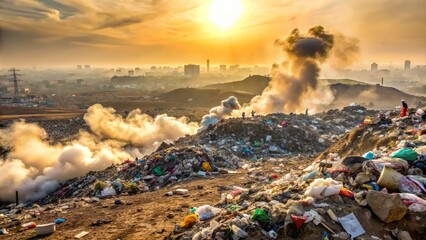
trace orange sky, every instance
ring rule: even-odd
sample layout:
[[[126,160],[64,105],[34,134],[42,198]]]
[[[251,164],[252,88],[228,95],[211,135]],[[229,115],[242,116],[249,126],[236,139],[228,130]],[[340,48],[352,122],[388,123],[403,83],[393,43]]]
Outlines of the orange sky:
[[[19,0],[1,0],[0,5],[0,67],[21,66],[72,66],[76,64],[85,64],[113,66],[132,66],[158,64],[204,63],[208,57],[212,64],[239,64],[246,65],[257,64],[270,65],[274,62],[282,61],[280,49],[274,46],[274,39],[286,37],[293,28],[300,28],[302,32],[315,25],[322,25],[331,32],[339,32],[359,39],[361,51],[357,63],[369,63],[374,61],[379,63],[402,62],[407,59],[412,60],[413,65],[426,64],[426,0],[346,0],[278,0],[258,1],[240,0],[242,6],[241,15],[229,29],[224,30],[213,23],[209,17],[212,1],[192,0]]]

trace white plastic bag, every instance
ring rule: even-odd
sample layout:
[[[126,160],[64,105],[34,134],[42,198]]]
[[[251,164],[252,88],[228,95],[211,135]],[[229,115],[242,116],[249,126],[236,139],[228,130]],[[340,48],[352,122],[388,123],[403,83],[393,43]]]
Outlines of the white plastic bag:
[[[101,196],[105,197],[106,196],[115,196],[116,194],[116,192],[114,188],[112,187],[108,187],[110,188],[106,188],[101,191]]]
[[[200,220],[204,220],[209,219],[213,217],[221,211],[221,209],[219,208],[213,207],[209,205],[204,205],[200,207],[199,206],[196,210],[196,213],[198,216]]]
[[[330,178],[326,178],[328,179],[315,179],[306,190],[304,194],[306,196],[308,196],[316,198],[321,198],[339,194],[340,190],[343,186],[341,183]]]

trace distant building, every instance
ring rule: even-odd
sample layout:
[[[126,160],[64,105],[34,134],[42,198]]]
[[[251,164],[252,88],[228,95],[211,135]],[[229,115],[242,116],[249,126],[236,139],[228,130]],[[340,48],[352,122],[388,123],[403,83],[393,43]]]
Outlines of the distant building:
[[[220,65],[219,68],[220,72],[221,72],[223,73],[227,71],[227,65]]]
[[[229,67],[229,71],[232,72],[238,72],[239,68],[239,65],[230,65]]]
[[[138,67],[135,68],[135,73],[138,74],[140,73],[140,68]]]
[[[208,58],[207,61],[207,72],[209,72],[209,63],[210,63]]]
[[[156,68],[158,67],[154,66],[151,66],[151,71],[156,71]]]
[[[128,75],[130,76],[134,76],[135,75],[135,71],[133,70],[128,70]]]
[[[410,70],[411,61],[410,60],[407,60],[405,61],[404,70]]]
[[[378,64],[374,62],[371,64],[371,71],[377,71],[378,67]]]
[[[81,65],[77,65],[77,69],[82,69],[84,67]]]
[[[200,74],[200,65],[190,64],[186,64],[188,65],[184,65],[184,73],[185,77],[187,77],[194,78],[199,76]]]
[[[90,69],[92,67],[89,65],[84,65],[84,69]]]

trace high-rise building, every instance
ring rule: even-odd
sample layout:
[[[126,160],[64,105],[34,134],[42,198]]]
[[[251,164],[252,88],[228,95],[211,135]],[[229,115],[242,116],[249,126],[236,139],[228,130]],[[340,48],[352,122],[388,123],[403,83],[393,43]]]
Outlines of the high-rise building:
[[[378,64],[374,62],[371,64],[371,71],[377,71],[378,67]]]
[[[82,65],[77,65],[77,69],[82,69]]]
[[[207,72],[209,72],[209,63],[210,63],[208,58],[207,61]]]
[[[405,61],[404,70],[410,70],[411,61],[410,60],[407,60]]]
[[[229,68],[230,73],[231,72],[236,72],[234,73],[238,72],[239,68],[239,65],[230,65]]]
[[[227,65],[219,65],[219,68],[220,72],[224,73],[224,71],[225,73],[227,69]]]
[[[184,65],[184,73],[185,77],[189,77],[191,78],[198,77],[200,74],[200,65],[190,64],[186,64],[188,65]]]

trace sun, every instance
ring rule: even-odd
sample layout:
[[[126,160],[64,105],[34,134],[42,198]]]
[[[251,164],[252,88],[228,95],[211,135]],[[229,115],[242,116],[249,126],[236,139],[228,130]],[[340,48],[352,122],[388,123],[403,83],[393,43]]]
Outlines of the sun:
[[[242,4],[240,0],[213,0],[210,6],[209,19],[210,17],[211,22],[223,30],[226,30],[234,26],[240,17],[243,9]]]

